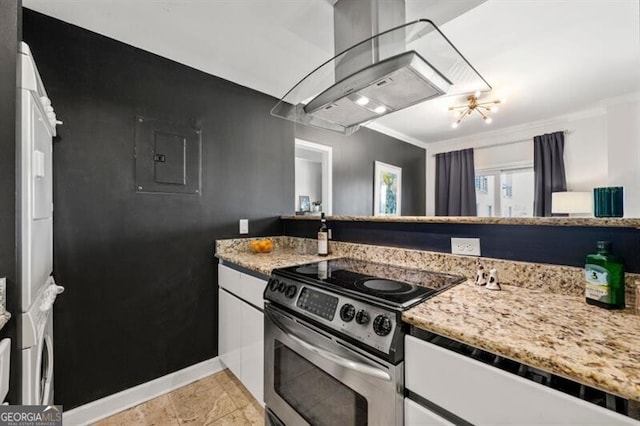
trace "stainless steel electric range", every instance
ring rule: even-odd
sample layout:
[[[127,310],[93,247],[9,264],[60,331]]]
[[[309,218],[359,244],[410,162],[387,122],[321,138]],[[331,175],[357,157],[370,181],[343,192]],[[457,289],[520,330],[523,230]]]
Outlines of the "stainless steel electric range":
[[[265,385],[266,423],[276,425],[403,425],[404,362],[404,330],[400,319],[403,311],[463,281],[462,277],[351,259],[338,259],[274,270],[265,292]]]

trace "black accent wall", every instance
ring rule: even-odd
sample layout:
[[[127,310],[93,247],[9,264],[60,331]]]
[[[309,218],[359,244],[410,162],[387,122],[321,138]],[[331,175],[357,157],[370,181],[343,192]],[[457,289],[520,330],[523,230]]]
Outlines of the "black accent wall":
[[[113,40],[25,9],[24,14],[24,40],[30,45],[58,118],[64,122],[54,145],[54,241],[54,276],[66,289],[55,303],[55,401],[69,409],[217,356],[217,297],[214,240],[237,236],[238,218],[249,218],[251,235],[281,234],[279,215],[288,212],[293,204],[294,133],[292,124],[268,115],[275,99]],[[139,116],[202,129],[202,182],[200,195],[136,193],[134,182],[134,147],[135,117]]]
[[[54,276],[67,289],[55,303],[55,400],[67,410],[217,356],[217,268],[213,256],[215,239],[238,237],[238,218],[249,218],[250,235],[279,235],[283,232],[279,215],[291,213],[294,202],[294,134],[297,130],[291,122],[269,116],[276,99],[47,16],[24,9],[24,39],[30,46],[59,120],[63,121],[54,144]],[[135,116],[202,130],[202,179],[200,195],[184,194],[136,193],[134,166]],[[371,208],[373,159],[403,166],[405,213],[419,214],[424,202],[424,151],[369,131],[351,138],[339,138],[320,130],[307,139],[334,145],[334,190],[343,205],[367,192],[365,204]],[[369,163],[366,182],[350,183],[348,167],[364,159]],[[413,198],[410,181],[415,179],[418,188]]]
[[[366,128],[362,128],[356,133],[347,137],[340,134],[300,125],[295,125],[296,138],[331,146],[333,151],[333,215],[373,215],[373,193],[374,161],[382,161],[402,168],[402,215],[415,216],[425,214],[425,159],[426,151],[422,148],[406,143]]]
[[[612,252],[622,257],[625,262],[625,270],[629,272],[640,273],[640,229],[632,228],[553,226],[465,224],[335,221],[331,220],[327,223],[331,227],[333,240],[338,241],[389,246],[446,253],[451,253],[451,237],[470,238],[480,238],[482,257],[541,263],[583,267],[586,254],[595,252],[597,240],[612,241]],[[300,237],[315,238],[318,224],[315,220],[284,219],[284,235]]]
[[[18,403],[21,390],[19,373],[21,366],[20,341],[16,319],[20,313],[20,293],[16,246],[17,236],[16,207],[16,149],[19,131],[16,125],[20,102],[17,89],[17,85],[20,68],[18,58],[19,43],[22,36],[22,19],[21,0],[15,1],[0,1],[0,172],[0,277],[7,277],[7,287],[6,291],[7,309],[13,316],[0,332],[0,339],[11,338],[11,364],[9,390],[6,400],[13,404]]]

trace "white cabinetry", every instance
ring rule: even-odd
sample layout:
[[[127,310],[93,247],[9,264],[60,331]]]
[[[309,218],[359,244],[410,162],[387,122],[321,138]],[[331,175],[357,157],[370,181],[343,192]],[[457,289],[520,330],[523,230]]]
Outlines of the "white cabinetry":
[[[523,378],[424,341],[411,336],[405,336],[405,387],[417,395],[468,422],[475,425],[542,424],[565,425],[639,425],[636,421],[630,418]],[[413,425],[424,424],[447,424],[445,423],[433,423],[432,413],[421,415],[415,410],[408,415],[405,423]]]
[[[242,303],[242,329],[241,380],[245,386],[261,404],[263,401],[264,365],[264,358],[263,313],[248,304]]]
[[[263,326],[263,313],[260,309],[263,305],[263,294],[267,281],[240,272],[223,265],[218,265],[219,295],[219,354],[222,361],[243,384],[259,402],[263,404],[263,349],[264,345]]]
[[[405,412],[404,417],[405,425],[424,426],[455,426],[455,424],[443,418],[408,398],[405,398],[404,402]]]
[[[223,363],[239,378],[241,377],[241,353],[242,343],[241,334],[242,314],[241,316],[243,302],[237,298],[220,288],[219,293],[219,354]]]

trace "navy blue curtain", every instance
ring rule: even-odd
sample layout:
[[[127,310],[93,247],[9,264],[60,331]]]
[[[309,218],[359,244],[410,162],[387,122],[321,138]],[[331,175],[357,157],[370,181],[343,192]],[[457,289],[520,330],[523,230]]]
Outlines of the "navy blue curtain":
[[[551,216],[551,197],[552,192],[557,192],[566,191],[566,180],[564,164],[564,132],[555,132],[534,137],[534,174],[535,178],[534,193],[534,216],[540,216],[544,217]]]
[[[438,154],[436,156],[436,175],[435,179],[436,189],[435,212],[436,216],[477,216],[475,185],[474,154],[473,148],[467,149]]]

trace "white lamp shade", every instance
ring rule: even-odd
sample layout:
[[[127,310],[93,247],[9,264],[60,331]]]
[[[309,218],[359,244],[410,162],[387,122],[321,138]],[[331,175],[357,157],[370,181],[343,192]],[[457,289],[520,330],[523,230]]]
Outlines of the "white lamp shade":
[[[556,192],[552,193],[552,213],[567,213],[571,214],[592,213],[593,209],[593,196],[591,192],[570,192]]]

